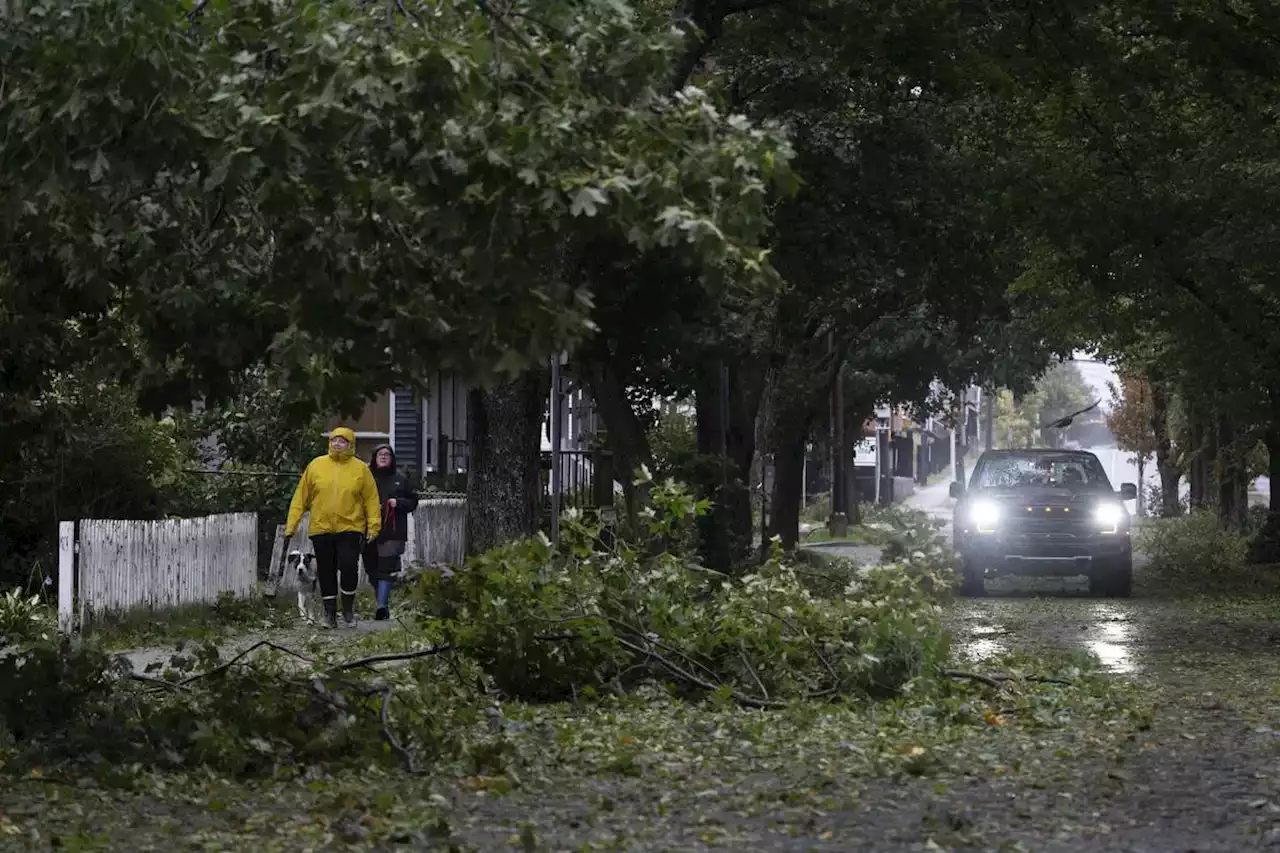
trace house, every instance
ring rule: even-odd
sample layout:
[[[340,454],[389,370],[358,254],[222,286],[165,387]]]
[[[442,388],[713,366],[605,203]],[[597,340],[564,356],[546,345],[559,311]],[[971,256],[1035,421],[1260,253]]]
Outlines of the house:
[[[399,466],[408,476],[422,478],[432,474],[444,477],[466,474],[467,466],[467,383],[453,374],[438,372],[429,378],[427,390],[423,395],[407,389],[385,391],[369,402],[356,420],[338,417],[331,418],[326,426],[331,429],[342,423],[356,431],[356,454],[367,460],[376,446],[387,443],[394,449]]]
[[[386,443],[394,449],[400,469],[412,479],[447,490],[464,490],[468,462],[468,382],[454,373],[438,372],[429,378],[424,392],[418,393],[408,389],[390,390],[373,399],[356,419],[331,418],[327,430],[344,423],[355,431],[357,455],[367,460],[376,446]],[[565,505],[581,505],[593,494],[596,469],[600,462],[600,420],[585,389],[566,368],[559,397],[560,411],[561,490]],[[554,395],[549,393],[544,412],[540,447],[544,455],[544,490],[549,490],[552,442],[550,412]]]

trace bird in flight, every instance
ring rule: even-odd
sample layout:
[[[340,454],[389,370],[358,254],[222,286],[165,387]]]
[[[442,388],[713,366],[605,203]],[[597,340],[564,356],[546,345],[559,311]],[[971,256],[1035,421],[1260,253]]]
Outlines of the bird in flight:
[[[1100,404],[1101,400],[1100,398],[1087,407],[1058,419],[1046,425],[1043,429],[1065,429],[1071,425],[1075,417],[1088,412],[1096,408]]]

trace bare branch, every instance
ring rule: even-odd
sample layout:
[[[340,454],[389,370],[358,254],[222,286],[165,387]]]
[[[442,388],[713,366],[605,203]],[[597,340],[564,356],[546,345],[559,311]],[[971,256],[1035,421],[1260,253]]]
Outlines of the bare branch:
[[[419,775],[419,770],[412,754],[400,741],[393,729],[390,713],[390,704],[394,694],[394,687],[387,687],[383,695],[380,711],[380,718],[383,736],[390,748],[401,757],[407,771],[413,775]]]
[[[769,694],[764,684],[750,663],[743,638],[739,637],[739,647],[741,659],[748,672],[752,677],[760,691],[765,700],[769,700]]]
[[[692,685],[708,692],[715,692],[721,689],[724,685],[715,684],[699,678],[663,656],[652,648],[647,649],[621,638],[617,638],[618,643],[628,649],[660,664],[672,674]],[[779,708],[786,707],[786,703],[753,697],[730,690],[731,697],[740,705],[762,709]]]
[[[285,647],[267,640],[262,640],[243,650],[224,663],[206,672],[192,675],[178,683],[184,687],[198,680],[223,673],[251,654],[263,648],[269,648],[294,657],[308,663],[315,663],[312,659]]]
[[[1072,682],[1058,678],[1043,676],[1013,676],[1001,674],[988,675],[960,670],[943,670],[943,676],[956,679],[976,681],[997,689],[1004,683],[1020,681],[1035,683],[1044,683],[1070,686]]]
[[[341,663],[329,668],[329,672],[341,672],[364,667],[369,667],[375,664],[381,663],[412,660],[444,654],[456,650],[454,645],[441,645],[407,652],[375,655]]]

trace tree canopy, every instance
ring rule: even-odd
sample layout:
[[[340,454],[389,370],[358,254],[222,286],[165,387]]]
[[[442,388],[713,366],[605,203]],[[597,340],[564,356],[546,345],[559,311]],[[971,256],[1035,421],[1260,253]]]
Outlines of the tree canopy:
[[[455,369],[478,378],[515,372],[590,329],[592,296],[559,262],[565,242],[612,234],[638,249],[679,249],[709,276],[746,284],[759,268],[769,189],[789,180],[787,144],[776,134],[720,110],[696,88],[668,95],[656,84],[681,42],[655,19],[614,3],[540,4],[537,26],[517,26],[502,13],[459,2],[433,6],[430,14],[357,3],[203,4],[191,15],[160,1],[39,3],[0,31],[5,68],[0,176],[5,385],[20,391],[76,359],[117,357],[122,369],[138,369],[158,403],[227,392],[227,377],[265,357],[306,398],[353,409],[371,389],[416,381],[430,369]]]

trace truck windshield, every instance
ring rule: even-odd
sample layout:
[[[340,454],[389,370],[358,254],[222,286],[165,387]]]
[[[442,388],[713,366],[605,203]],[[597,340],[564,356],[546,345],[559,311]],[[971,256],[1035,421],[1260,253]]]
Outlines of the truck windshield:
[[[1087,453],[1047,454],[1002,454],[981,461],[975,474],[973,487],[986,489],[1039,488],[1049,487],[1082,490],[1111,489],[1105,471],[1096,456]]]

